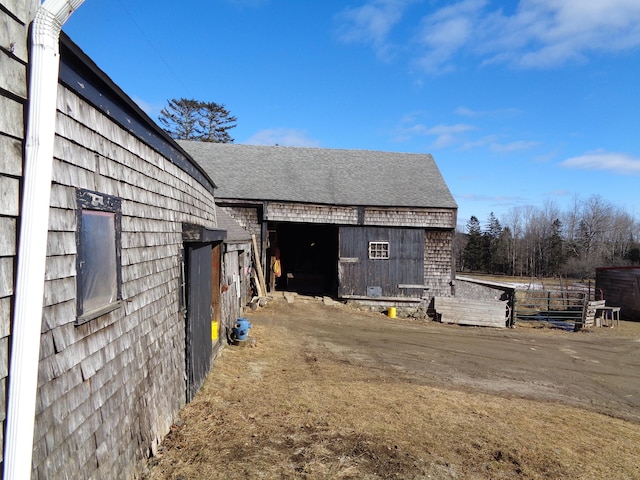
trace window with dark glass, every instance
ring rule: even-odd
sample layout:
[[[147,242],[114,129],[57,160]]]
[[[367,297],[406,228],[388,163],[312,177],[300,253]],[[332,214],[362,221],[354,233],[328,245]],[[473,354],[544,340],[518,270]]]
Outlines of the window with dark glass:
[[[120,242],[121,202],[119,198],[85,190],[77,190],[77,243],[78,247],[77,260],[77,324],[83,323],[114,310],[120,306],[121,294]]]
[[[369,253],[369,259],[389,259],[389,242],[369,242],[368,255]]]

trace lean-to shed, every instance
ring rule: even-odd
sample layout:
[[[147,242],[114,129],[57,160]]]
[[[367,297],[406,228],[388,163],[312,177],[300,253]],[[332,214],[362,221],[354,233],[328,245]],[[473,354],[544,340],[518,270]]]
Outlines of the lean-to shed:
[[[40,35],[50,27],[30,24],[42,21],[40,1],[3,1],[0,10],[1,29],[0,120],[0,405],[4,478],[133,478],[141,461],[154,452],[182,406],[195,395],[212,362],[211,310],[220,299],[217,279],[225,231],[218,227],[214,205],[214,182],[179,145],[174,142],[64,34],[60,38],[59,73],[58,77],[57,32],[52,32],[50,50],[38,48],[39,37],[29,42],[28,30]],[[33,188],[33,176],[45,174],[43,188]],[[44,2],[57,5],[64,16],[71,7],[68,2]],[[44,69],[37,54],[49,55]],[[43,201],[44,217],[33,214]],[[46,92],[33,87],[33,82],[43,82]],[[44,131],[50,122],[50,136]],[[48,118],[33,122],[40,115]]]
[[[216,208],[217,214],[218,227],[226,231],[226,237],[223,243],[222,262],[220,285],[221,291],[221,312],[215,312],[216,317],[221,319],[219,326],[219,338],[221,342],[228,338],[236,320],[241,317],[247,304],[251,301],[252,242],[250,233],[239,225],[234,219],[221,208]]]
[[[180,145],[208,172],[216,175],[216,202],[259,239],[263,268],[269,273],[277,259],[282,273],[276,281],[276,288],[306,292],[331,294],[343,299],[376,304],[422,305],[435,295],[450,296],[454,271],[452,241],[456,224],[457,206],[432,156],[427,154],[413,154],[375,151],[222,144],[181,141]]]

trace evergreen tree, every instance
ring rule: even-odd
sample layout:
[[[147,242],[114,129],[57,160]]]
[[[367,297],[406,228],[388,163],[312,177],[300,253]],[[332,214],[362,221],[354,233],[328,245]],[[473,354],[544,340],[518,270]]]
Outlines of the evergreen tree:
[[[480,223],[476,216],[471,216],[466,226],[466,232],[468,236],[468,241],[463,253],[465,268],[471,271],[477,271],[482,269],[483,265],[483,241]]]
[[[231,115],[224,105],[213,102],[206,102],[182,98],[169,100],[167,106],[160,111],[159,121],[164,130],[173,138],[177,140],[194,140],[219,143],[231,143],[235,140],[229,135],[228,131],[236,126],[237,117]]]
[[[561,235],[562,224],[559,219],[555,219],[552,223],[551,228],[551,235],[546,240],[545,257],[546,255],[546,270],[545,274],[551,276],[559,274],[565,259],[563,250],[564,250],[563,244],[564,242]]]
[[[199,124],[202,130],[202,134],[200,140],[207,142],[220,143],[233,143],[234,139],[229,135],[228,130],[235,127],[237,119],[235,116],[231,116],[229,111],[223,105],[213,102],[201,103],[201,117]]]
[[[199,128],[200,112],[200,102],[192,99],[173,99],[168,101],[168,105],[161,110],[159,118],[160,123],[164,130],[173,138],[179,140],[193,140],[198,138],[201,133]]]
[[[488,221],[486,230],[483,236],[484,240],[483,263],[484,268],[490,273],[501,273],[504,254],[500,248],[500,238],[502,234],[502,227],[499,221],[492,211],[491,211]]]

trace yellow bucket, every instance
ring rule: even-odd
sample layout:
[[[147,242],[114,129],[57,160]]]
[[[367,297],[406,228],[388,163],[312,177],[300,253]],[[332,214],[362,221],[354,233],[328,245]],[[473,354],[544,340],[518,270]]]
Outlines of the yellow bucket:
[[[212,340],[214,341],[218,339],[219,331],[219,325],[217,321],[213,321],[211,322]]]
[[[396,318],[396,307],[389,307],[387,312],[389,318]]]

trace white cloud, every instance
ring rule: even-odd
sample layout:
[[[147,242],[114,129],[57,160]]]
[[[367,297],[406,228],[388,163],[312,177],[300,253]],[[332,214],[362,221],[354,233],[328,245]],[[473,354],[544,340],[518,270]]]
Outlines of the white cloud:
[[[634,174],[640,174],[640,157],[634,157],[626,154],[613,152],[607,152],[603,150],[598,150],[593,152],[589,152],[581,156],[572,157],[561,162],[560,165],[564,167],[577,169],[610,171],[621,175]]]
[[[509,153],[517,151],[527,150],[535,147],[539,145],[539,142],[529,141],[516,141],[504,144],[500,143],[492,143],[490,148],[493,152],[500,153]]]
[[[481,10],[486,5],[486,0],[464,0],[464,1],[445,7],[422,19],[417,42],[425,49],[416,63],[422,69],[430,73],[441,73],[454,69],[450,61],[454,54],[470,42],[474,36],[475,20]]]
[[[491,110],[474,110],[468,107],[460,106],[455,109],[454,113],[460,116],[468,117],[472,118],[483,117],[511,117],[519,114],[522,112],[520,110],[513,108],[507,108]]]
[[[415,26],[416,33],[413,45],[408,49],[413,52],[415,65],[424,71],[434,74],[455,70],[460,56],[473,56],[483,65],[501,63],[523,68],[552,68],[571,62],[586,62],[591,54],[625,51],[640,47],[640,0],[518,0],[514,8],[506,12],[503,2],[495,0],[461,0],[424,15]],[[380,56],[385,57],[391,47],[390,36],[392,29],[406,17],[410,0],[370,0],[361,6],[348,9],[338,16],[340,37],[343,41],[370,44]]]
[[[345,43],[359,43],[370,44],[378,56],[385,59],[389,57],[392,46],[388,38],[391,30],[401,19],[406,8],[414,0],[372,0],[359,7],[355,7],[346,9],[336,16],[338,27],[338,38]]]
[[[259,131],[242,143],[254,145],[274,145],[287,146],[310,147],[320,147],[320,141],[310,138],[305,130],[280,128],[274,129],[265,129]]]
[[[475,130],[475,126],[464,124],[456,124],[454,125],[440,125],[427,129],[425,133],[428,135],[436,136],[436,138],[432,145],[435,148],[444,148],[452,145],[458,142],[459,135],[468,131]]]
[[[406,141],[416,136],[431,136],[435,138],[431,146],[434,148],[445,148],[460,142],[460,135],[469,131],[475,130],[476,126],[465,124],[461,124],[428,126],[421,123],[406,124],[411,122],[405,122],[405,125],[398,128],[395,137],[395,141]],[[415,120],[414,116],[410,115],[403,120],[408,121]]]

